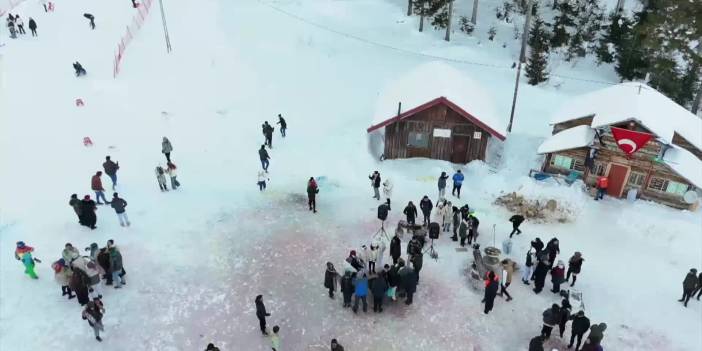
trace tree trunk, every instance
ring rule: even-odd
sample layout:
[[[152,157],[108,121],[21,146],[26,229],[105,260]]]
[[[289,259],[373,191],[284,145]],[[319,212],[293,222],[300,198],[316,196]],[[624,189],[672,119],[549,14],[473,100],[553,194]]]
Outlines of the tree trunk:
[[[524,29],[523,32],[522,41],[519,59],[521,63],[525,63],[526,49],[530,28],[530,21],[531,23],[533,4],[534,0],[529,0],[527,7],[527,11]]]
[[[449,0],[448,5],[448,18],[446,32],[445,39],[446,41],[450,41],[451,24],[452,18],[452,14],[453,0]]]
[[[625,4],[625,0],[618,0],[615,9],[615,13],[620,13],[622,11]]]
[[[553,0],[552,9],[554,9],[555,10],[558,6],[558,0]]]
[[[477,21],[477,15],[479,0],[473,0],[473,8],[471,18],[471,23],[474,25],[476,25]]]
[[[420,17],[420,21],[419,32],[423,32],[424,18],[424,10],[423,6],[421,12]]]
[[[412,12],[412,8],[413,2],[412,0],[408,0],[407,16],[411,16]]]
[[[692,104],[691,111],[693,114],[697,115],[700,105],[702,102],[702,81],[699,85],[697,93],[694,99]]]

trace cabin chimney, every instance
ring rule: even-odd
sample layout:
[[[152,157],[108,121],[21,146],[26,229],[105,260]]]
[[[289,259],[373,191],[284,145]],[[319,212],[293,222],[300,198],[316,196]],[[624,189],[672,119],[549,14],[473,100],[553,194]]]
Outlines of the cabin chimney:
[[[401,102],[398,102],[398,108],[397,115],[399,116],[401,113]]]

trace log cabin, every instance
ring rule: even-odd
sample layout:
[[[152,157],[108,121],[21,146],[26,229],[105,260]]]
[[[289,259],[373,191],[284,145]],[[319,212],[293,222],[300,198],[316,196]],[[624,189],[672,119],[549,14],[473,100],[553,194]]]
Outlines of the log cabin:
[[[538,153],[546,156],[541,170],[548,173],[570,174],[577,171],[587,185],[593,186],[599,176],[607,176],[609,181],[608,195],[614,197],[633,197],[656,202],[682,209],[697,209],[699,193],[702,188],[702,120],[651,87],[638,83],[623,83],[578,97],[566,103],[554,116],[551,122],[553,129],[552,136],[546,139],[538,149]],[[617,128],[651,135],[651,139],[640,147],[619,145],[630,143],[628,139],[616,141],[612,129],[616,132]]]
[[[463,164],[476,160],[486,160],[488,143],[505,140],[505,123],[493,110],[490,100],[481,87],[461,72],[441,62],[432,62],[418,67],[386,90],[379,101],[374,124],[367,129],[367,133],[384,133],[383,158],[390,159],[421,157],[448,161],[459,164]]]

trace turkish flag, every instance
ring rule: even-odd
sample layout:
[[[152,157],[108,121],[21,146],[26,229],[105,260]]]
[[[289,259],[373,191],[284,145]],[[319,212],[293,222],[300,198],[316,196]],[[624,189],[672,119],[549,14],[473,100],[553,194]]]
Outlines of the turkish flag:
[[[651,134],[634,131],[615,127],[611,127],[611,131],[614,138],[619,148],[628,155],[632,155],[634,153],[638,150],[644,147],[647,142],[652,138]]]

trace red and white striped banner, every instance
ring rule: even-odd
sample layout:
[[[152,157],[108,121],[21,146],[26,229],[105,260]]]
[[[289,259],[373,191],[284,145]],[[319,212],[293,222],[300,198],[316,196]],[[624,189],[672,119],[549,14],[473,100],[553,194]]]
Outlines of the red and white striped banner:
[[[125,50],[131,42],[135,35],[140,29],[144,23],[150,12],[150,9],[153,3],[153,0],[142,0],[137,9],[137,13],[133,18],[131,24],[126,27],[125,33],[117,44],[117,50],[114,57],[113,76],[115,79],[120,72],[121,63],[124,58]]]

